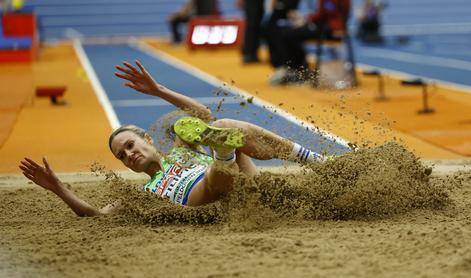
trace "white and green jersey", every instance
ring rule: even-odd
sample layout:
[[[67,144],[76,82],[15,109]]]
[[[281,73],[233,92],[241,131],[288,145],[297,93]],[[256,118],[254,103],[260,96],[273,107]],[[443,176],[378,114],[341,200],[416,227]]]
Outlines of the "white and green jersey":
[[[144,186],[144,190],[155,193],[163,198],[166,198],[177,204],[186,205],[189,194],[194,185],[202,179],[207,168],[211,164],[213,160],[210,156],[190,150],[186,148],[178,147],[180,148],[173,148],[168,156],[164,157],[161,161],[164,169],[156,173],[149,183]]]

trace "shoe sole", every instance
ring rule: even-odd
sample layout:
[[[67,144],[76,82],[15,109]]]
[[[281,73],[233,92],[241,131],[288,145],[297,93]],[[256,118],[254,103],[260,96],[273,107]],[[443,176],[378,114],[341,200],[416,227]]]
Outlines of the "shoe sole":
[[[197,118],[193,117],[186,117],[178,120],[174,125],[174,130],[178,137],[184,141],[191,144],[199,144],[214,148],[222,148],[233,149],[241,147],[244,145],[244,135],[240,129],[234,128],[220,128],[212,126]]]

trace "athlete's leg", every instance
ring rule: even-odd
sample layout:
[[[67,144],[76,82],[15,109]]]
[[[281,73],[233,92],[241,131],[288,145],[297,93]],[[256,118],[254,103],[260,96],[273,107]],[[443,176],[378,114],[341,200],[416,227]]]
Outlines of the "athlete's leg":
[[[200,119],[192,117],[188,117],[178,120],[174,125],[174,132],[184,141],[191,144],[201,144],[211,147],[214,151],[214,156],[220,160],[225,160],[234,156],[235,149],[251,157],[262,160],[267,160],[276,158],[281,159],[299,162],[304,162],[325,161],[327,158],[319,154],[263,128],[247,122],[240,121],[229,119],[223,119],[215,121],[211,126]]]
[[[224,161],[224,162],[216,160],[206,171],[203,179],[194,186],[189,195],[187,205],[194,206],[202,205],[216,201],[223,195],[231,191],[238,173],[239,168],[235,158],[233,160],[228,162]]]
[[[218,146],[213,148],[215,161],[207,170],[204,177],[191,191],[187,204],[191,206],[201,205],[212,202],[220,198],[224,194],[230,192],[233,188],[235,180],[239,171],[251,176],[258,174],[258,171],[250,156],[261,159],[281,158],[281,156],[271,154],[276,154],[280,152],[278,146],[287,149],[292,148],[293,143],[277,135],[252,124],[233,120],[220,120],[215,122],[213,126],[219,127],[238,128],[225,133],[218,134],[216,129],[212,136],[221,136],[222,141],[216,140],[207,140],[207,134],[203,135],[206,129],[211,131],[211,127],[198,121],[195,122],[193,118],[176,123],[175,132],[188,142],[193,142],[197,136],[199,141],[210,143],[211,146]],[[242,130],[243,144],[237,142],[238,135]],[[233,147],[227,147],[236,145],[239,147],[236,151]],[[268,145],[264,141],[271,141]],[[264,150],[260,150],[263,146]],[[226,138],[233,138],[233,140]]]
[[[237,149],[241,152],[253,158],[263,160],[276,159],[280,159],[298,161],[309,161],[324,160],[320,155],[270,131],[256,125],[246,122],[230,119],[220,119],[211,124],[214,126],[224,128],[237,128],[242,130],[245,136],[245,141],[243,146]]]
[[[255,176],[259,174],[259,171],[257,167],[254,163],[250,156],[247,155],[238,150],[237,152],[236,150],[236,162],[239,168],[239,171],[251,177]]]

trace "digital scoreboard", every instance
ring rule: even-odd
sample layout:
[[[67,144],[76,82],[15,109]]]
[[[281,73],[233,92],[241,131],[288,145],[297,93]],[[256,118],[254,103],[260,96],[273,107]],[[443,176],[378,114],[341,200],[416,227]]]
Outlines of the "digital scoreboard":
[[[227,19],[216,17],[212,17],[208,18],[204,17],[196,17],[191,20],[188,25],[188,29],[186,41],[187,45],[190,49],[201,48],[237,47],[241,44],[243,37],[244,22],[239,19]]]

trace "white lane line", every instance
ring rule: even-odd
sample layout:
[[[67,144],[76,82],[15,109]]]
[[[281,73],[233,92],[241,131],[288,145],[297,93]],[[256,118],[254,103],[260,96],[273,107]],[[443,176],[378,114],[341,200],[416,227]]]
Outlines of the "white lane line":
[[[406,72],[390,69],[385,67],[362,63],[356,63],[357,67],[363,70],[368,70],[379,69],[384,74],[394,75],[398,79],[413,79],[420,78],[429,83],[433,84],[437,84],[442,87],[454,90],[458,90],[464,93],[471,93],[471,86],[450,82],[445,80],[432,78],[425,76],[421,75],[411,74]]]
[[[73,28],[66,28],[63,33],[66,38],[71,40],[73,41],[77,39],[81,40],[84,39],[84,35],[80,32]]]
[[[424,137],[431,138],[438,138],[442,137],[451,138],[449,137],[457,138],[461,138],[466,137],[470,138],[471,136],[471,129],[443,129],[441,130],[434,130],[418,131],[414,131],[413,134]]]
[[[110,124],[113,130],[120,127],[120,123],[114,110],[113,109],[109,99],[108,98],[105,91],[98,78],[95,71],[92,66],[84,50],[80,40],[76,39],[73,42],[74,49],[91,83],[95,93],[100,103],[104,110]]]
[[[303,128],[308,128],[312,131],[331,141],[348,148],[348,142],[344,139],[317,127],[308,122],[305,122],[282,109],[278,107],[274,107],[271,103],[256,98],[246,91],[221,81],[214,77],[191,65],[186,63],[152,47],[147,43],[140,41],[135,38],[131,38],[129,41],[129,45],[139,50],[168,64],[199,78],[212,85],[218,88],[222,88],[230,90],[234,94],[246,99],[253,98],[252,103],[260,107],[264,108],[273,113],[281,116],[291,122]]]
[[[471,71],[471,62],[449,58],[436,57],[424,55],[416,54],[393,50],[380,49],[367,47],[357,55],[362,56],[393,60],[412,64],[425,65],[447,68],[462,70],[467,71]]]
[[[393,25],[382,25],[382,31],[383,35],[389,36],[406,35],[419,35],[442,34],[456,34],[471,33],[471,22],[463,22],[461,23],[435,23],[427,24],[409,24],[399,25],[401,24]]]
[[[141,99],[137,100],[133,99],[127,99],[125,100],[121,100],[111,101],[112,107],[145,107],[149,106],[153,107],[158,106],[174,106],[166,101],[159,99]],[[205,105],[216,104],[222,101],[225,104],[239,104],[243,99],[237,97],[233,95],[226,97],[208,97],[192,98]]]

